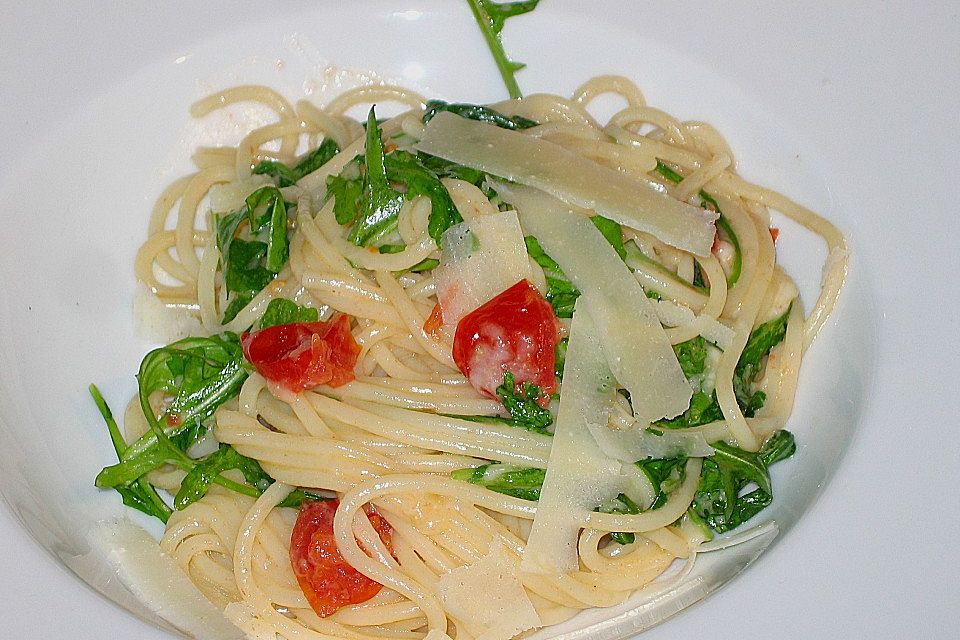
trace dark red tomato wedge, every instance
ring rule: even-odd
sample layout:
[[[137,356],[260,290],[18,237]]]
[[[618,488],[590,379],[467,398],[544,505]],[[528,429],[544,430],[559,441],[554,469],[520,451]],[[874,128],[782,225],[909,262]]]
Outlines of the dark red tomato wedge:
[[[344,560],[337,547],[333,529],[333,521],[339,500],[303,502],[291,536],[290,557],[293,570],[301,589],[314,611],[321,617],[328,617],[342,607],[367,601],[379,592],[382,585],[363,575]],[[392,529],[387,521],[372,507],[368,507],[366,513],[375,531],[392,554]]]
[[[276,325],[251,333],[244,333],[241,338],[244,355],[265,378],[295,393],[324,384],[334,387],[343,385],[355,379],[354,369],[361,349],[352,336],[349,317],[341,315],[327,322],[307,322]]]
[[[465,316],[458,322],[453,345],[453,359],[460,370],[481,393],[496,398],[495,389],[503,383],[505,372],[511,372],[518,386],[526,382],[536,384],[545,396],[556,390],[555,368],[556,348],[559,338],[559,324],[549,303],[529,281],[521,280]]]

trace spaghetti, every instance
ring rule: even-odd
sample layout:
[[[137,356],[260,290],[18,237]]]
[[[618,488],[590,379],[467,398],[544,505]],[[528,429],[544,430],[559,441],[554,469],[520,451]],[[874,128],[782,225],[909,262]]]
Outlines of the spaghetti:
[[[568,619],[584,608],[614,606],[641,588],[654,589],[675,561],[691,562],[713,533],[735,527],[729,503],[710,514],[720,490],[708,484],[727,454],[770,462],[763,446],[782,433],[792,409],[801,358],[833,309],[846,274],[845,239],[830,222],[786,198],[736,175],[732,151],[716,130],[701,122],[684,122],[646,104],[641,91],[625,78],[602,75],[579,87],[570,99],[541,94],[488,106],[506,132],[560,147],[603,169],[644,181],[658,193],[719,216],[713,250],[701,256],[664,242],[654,234],[614,222],[611,244],[644,293],[681,365],[687,349],[698,349],[693,373],[683,370],[694,393],[688,411],[650,424],[636,421],[636,397],[614,392],[604,427],[614,434],[646,430],[676,442],[635,470],[630,489],[577,517],[576,567],[564,572],[533,571],[522,562],[539,506],[518,488],[548,492],[554,427],[524,428],[505,411],[503,397],[479,392],[454,359],[455,326],[444,307],[442,271],[458,247],[436,234],[434,195],[391,181],[400,203],[393,227],[364,247],[341,220],[334,180],[373,182],[369,152],[372,129],[345,115],[353,106],[393,102],[408,110],[377,125],[385,154],[404,152],[426,164],[467,226],[513,211],[495,173],[417,152],[437,105],[410,91],[385,85],[346,91],[323,109],[304,101],[293,105],[269,88],[248,86],[226,90],[193,105],[195,118],[239,102],[256,102],[276,113],[275,122],[248,133],[236,148],[199,149],[193,158],[198,170],[164,190],[150,218],[149,235],[136,258],[136,275],[168,307],[193,318],[208,336],[255,329],[274,299],[316,310],[316,323],[345,317],[358,350],[352,382],[293,393],[253,371],[214,412],[195,421],[213,431],[204,441],[256,461],[273,484],[257,486],[234,466],[187,507],[171,512],[161,544],[205,595],[252,638],[503,638]],[[331,528],[337,551],[348,566],[385,587],[371,598],[320,617],[311,606],[290,563],[290,538],[298,513],[283,502],[303,490],[339,500]],[[285,216],[279,230],[288,236],[288,257],[242,305],[225,263],[226,241],[217,224],[263,186],[276,188]],[[776,263],[769,211],[775,210],[824,238],[829,252],[819,298],[805,315],[792,280]],[[529,237],[519,267],[560,316],[567,315],[562,295],[576,296],[576,274]],[[122,480],[177,493],[203,451]],[[257,167],[291,166],[326,139],[337,151],[293,180]],[[616,93],[628,105],[602,125],[587,111],[595,97]],[[170,388],[157,386],[146,407],[172,435]],[[126,418],[126,443],[149,437],[154,426],[134,402]],[[495,603],[483,592],[485,566],[504,580],[489,591],[516,589],[522,605]],[[501,607],[502,620],[482,617],[452,582],[475,586],[477,602]],[[372,507],[391,525],[390,549],[362,513]],[[779,333],[751,365],[760,329]],[[544,393],[537,405],[556,419]],[[568,319],[559,320],[560,336],[572,330]],[[496,481],[524,477],[513,487]],[[560,413],[566,411],[561,378]]]

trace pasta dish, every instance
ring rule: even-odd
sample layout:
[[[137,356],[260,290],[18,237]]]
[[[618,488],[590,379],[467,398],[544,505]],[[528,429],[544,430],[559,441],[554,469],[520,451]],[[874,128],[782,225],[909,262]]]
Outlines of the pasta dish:
[[[542,94],[486,105],[442,102],[393,86],[367,86],[344,93],[321,108],[254,85],[227,89],[193,105],[194,118],[242,103],[257,103],[276,113],[273,122],[249,132],[237,147],[199,148],[195,172],[170,184],[156,203],[134,270],[164,308],[179,318],[180,339],[146,354],[137,376],[139,389],[119,426],[94,387],[120,461],[101,470],[96,485],[118,491],[124,503],[167,523],[160,544],[208,599],[251,638],[510,638],[565,621],[585,608],[614,606],[639,590],[665,590],[730,531],[744,531],[775,498],[769,470],[797,449],[787,426],[803,355],[832,311],[846,272],[845,240],[832,224],[786,197],[740,178],[727,142],[708,123],[681,121],[647,104],[639,89],[623,77],[601,75],[566,97]],[[770,226],[774,210],[824,238],[829,253],[819,297],[804,309],[795,283],[776,262],[777,229]],[[603,124],[590,113],[591,102],[605,93],[618,95],[625,106]]]

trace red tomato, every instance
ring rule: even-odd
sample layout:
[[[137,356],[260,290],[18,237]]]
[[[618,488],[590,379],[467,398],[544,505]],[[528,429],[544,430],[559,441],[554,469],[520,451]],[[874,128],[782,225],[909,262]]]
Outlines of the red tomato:
[[[291,536],[290,557],[293,570],[300,587],[314,611],[321,617],[330,616],[342,607],[363,602],[375,596],[383,586],[368,578],[355,569],[344,560],[337,547],[333,530],[334,515],[339,504],[338,500],[303,502]],[[367,508],[367,517],[388,549],[392,553],[392,530],[388,522],[372,508]]]
[[[463,317],[457,325],[452,352],[455,363],[476,389],[495,399],[495,389],[503,383],[505,372],[512,372],[517,385],[530,382],[538,386],[545,395],[552,393],[556,387],[555,369],[556,349],[559,338],[559,325],[551,306],[533,285],[526,280],[522,280]]]
[[[328,322],[308,322],[277,325],[251,333],[244,333],[241,338],[244,355],[265,378],[295,393],[323,384],[335,387],[343,385],[355,379],[354,369],[361,349],[351,334],[349,317],[344,314]]]

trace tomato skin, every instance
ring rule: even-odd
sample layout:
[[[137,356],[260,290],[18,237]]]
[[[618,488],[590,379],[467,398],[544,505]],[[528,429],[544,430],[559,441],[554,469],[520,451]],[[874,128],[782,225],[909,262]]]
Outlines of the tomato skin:
[[[290,551],[291,565],[301,589],[314,611],[321,617],[328,617],[342,607],[363,602],[376,595],[383,586],[359,572],[345,561],[338,550],[333,530],[333,521],[339,502],[335,500],[303,502],[291,536]],[[375,530],[392,554],[392,530],[389,523],[371,507],[367,509],[367,516]]]
[[[295,393],[323,384],[335,387],[349,383],[355,379],[354,369],[361,349],[352,336],[349,317],[341,315],[327,322],[305,322],[276,325],[255,332],[242,334],[241,341],[244,355],[265,378]]]
[[[511,372],[518,386],[528,381],[538,386],[546,396],[556,390],[555,363],[560,327],[550,304],[528,280],[522,280],[466,315],[458,322],[453,345],[453,359],[460,370],[478,391],[496,399],[495,389],[502,384],[506,372]]]

